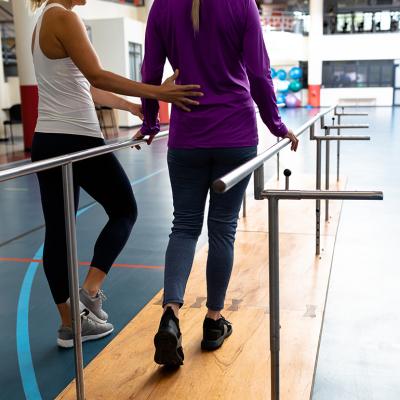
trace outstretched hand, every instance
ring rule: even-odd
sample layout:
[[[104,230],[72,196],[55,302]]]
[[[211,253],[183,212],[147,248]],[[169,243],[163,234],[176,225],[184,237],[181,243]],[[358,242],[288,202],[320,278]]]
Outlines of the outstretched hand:
[[[200,104],[199,102],[191,99],[190,97],[202,97],[203,93],[196,90],[200,89],[200,85],[176,85],[175,82],[179,75],[179,70],[176,70],[174,74],[165,80],[159,88],[160,93],[158,97],[161,100],[175,104],[178,107],[185,111],[189,112],[192,110],[187,106],[195,106]]]

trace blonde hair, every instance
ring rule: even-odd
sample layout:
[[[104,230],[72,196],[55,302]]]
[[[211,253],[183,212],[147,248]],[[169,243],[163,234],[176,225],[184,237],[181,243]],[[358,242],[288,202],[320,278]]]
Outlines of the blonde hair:
[[[195,32],[198,32],[200,27],[200,1],[202,0],[193,0],[192,5],[192,21]]]
[[[41,7],[47,0],[30,0],[31,9],[34,11],[35,10]]]

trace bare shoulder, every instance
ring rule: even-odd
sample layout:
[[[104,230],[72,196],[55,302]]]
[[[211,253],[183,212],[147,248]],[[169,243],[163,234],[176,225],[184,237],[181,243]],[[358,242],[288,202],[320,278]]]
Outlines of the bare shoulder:
[[[77,29],[81,28],[83,26],[83,22],[79,16],[75,12],[68,10],[63,9],[59,7],[55,7],[47,11],[45,15],[46,22],[51,25],[57,30],[64,30],[68,31],[73,32]]]

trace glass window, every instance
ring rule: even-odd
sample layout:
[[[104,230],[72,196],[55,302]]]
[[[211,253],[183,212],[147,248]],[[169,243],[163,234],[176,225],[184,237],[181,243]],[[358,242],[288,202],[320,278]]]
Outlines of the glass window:
[[[361,61],[327,61],[323,63],[323,86],[329,88],[354,87],[389,87],[393,86],[393,78],[394,64],[393,60],[363,60]]]
[[[369,85],[372,86],[379,86],[380,79],[380,75],[381,69],[379,65],[380,64],[371,64],[369,67],[369,76],[368,74],[369,81]]]
[[[366,87],[368,83],[368,66],[364,63],[362,63],[358,65],[357,72],[357,87]]]
[[[142,53],[142,45],[137,43],[129,42],[129,61],[130,75],[130,79],[137,81],[141,81],[141,75]]]
[[[392,86],[393,84],[393,69],[394,69],[393,65],[385,64],[383,64],[381,70],[381,82],[382,86]]]

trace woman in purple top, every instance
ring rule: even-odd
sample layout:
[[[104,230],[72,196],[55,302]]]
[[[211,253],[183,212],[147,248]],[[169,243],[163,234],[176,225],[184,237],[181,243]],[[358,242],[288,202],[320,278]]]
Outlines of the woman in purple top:
[[[192,82],[199,84],[204,95],[200,100],[200,104],[187,113],[173,106],[171,118],[168,157],[168,163],[174,203],[174,219],[165,261],[164,310],[159,329],[154,339],[156,348],[155,362],[165,365],[180,365],[184,362],[178,316],[193,261],[197,241],[202,229],[206,198],[210,195],[208,223],[209,250],[207,264],[207,314],[204,321],[202,349],[213,350],[219,347],[232,332],[232,325],[221,316],[233,263],[234,245],[238,216],[249,177],[223,195],[213,193],[210,188],[213,181],[254,157],[257,151],[258,136],[254,101],[258,106],[262,120],[274,136],[291,139],[292,150],[296,151],[299,141],[280,119],[270,73],[270,65],[262,34],[257,6],[254,0],[155,0],[149,16],[146,35],[145,55],[142,70],[143,82],[160,85],[167,57],[173,68],[180,70],[179,83]],[[158,102],[144,99],[143,103],[144,121],[143,126],[137,137],[150,136],[149,143],[159,131]]]

